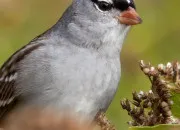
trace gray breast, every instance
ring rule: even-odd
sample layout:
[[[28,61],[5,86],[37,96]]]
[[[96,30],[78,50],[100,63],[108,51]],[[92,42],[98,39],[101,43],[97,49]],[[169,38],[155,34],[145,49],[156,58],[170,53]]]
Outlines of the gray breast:
[[[101,109],[106,110],[110,103],[116,91],[118,84],[120,76],[120,67],[119,58],[109,59],[101,56],[97,53],[89,50],[88,51],[81,48],[72,48],[64,46],[59,47],[55,48],[51,46],[39,48],[39,52],[35,51],[24,60],[24,61],[20,63],[21,67],[20,74],[19,72],[18,89],[24,92],[22,96],[26,104],[33,104],[40,105],[44,107],[54,107],[67,110],[69,109],[82,114],[93,117]]]

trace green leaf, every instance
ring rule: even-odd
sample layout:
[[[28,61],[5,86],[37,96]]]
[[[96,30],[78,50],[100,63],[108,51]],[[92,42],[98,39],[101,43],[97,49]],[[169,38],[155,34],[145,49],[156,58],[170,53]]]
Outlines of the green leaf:
[[[129,130],[180,130],[180,125],[157,125],[159,126],[145,127],[130,127]]]
[[[173,102],[172,109],[173,116],[178,117],[176,118],[180,118],[180,93],[177,93],[173,92],[172,94],[172,98],[171,98]]]

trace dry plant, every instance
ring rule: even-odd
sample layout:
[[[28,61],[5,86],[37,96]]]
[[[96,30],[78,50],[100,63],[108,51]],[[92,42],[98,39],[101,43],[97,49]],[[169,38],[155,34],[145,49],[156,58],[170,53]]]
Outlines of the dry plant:
[[[167,63],[167,65],[159,64],[157,68],[153,66],[149,63],[145,65],[144,61],[140,61],[140,67],[144,74],[149,78],[152,85],[150,90],[147,92],[140,91],[139,93],[135,92],[132,93],[133,97],[133,101],[127,100],[129,99],[124,99],[121,103],[122,108],[126,110],[133,120],[128,122],[131,126],[153,126],[159,124],[177,124],[178,122],[179,121],[172,116],[171,106],[173,105],[173,101],[171,99],[171,93],[173,90],[176,94],[180,92],[180,66],[179,62]]]
[[[100,125],[100,130],[116,130],[114,126],[115,125],[112,125],[110,121],[109,121],[105,115],[105,113],[101,112],[100,112],[96,115],[95,119],[95,123],[96,122],[99,127]]]

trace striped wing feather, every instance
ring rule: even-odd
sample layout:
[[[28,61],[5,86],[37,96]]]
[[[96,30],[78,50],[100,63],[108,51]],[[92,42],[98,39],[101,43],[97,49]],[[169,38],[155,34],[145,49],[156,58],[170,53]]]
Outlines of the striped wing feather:
[[[43,45],[44,44],[37,43],[39,44],[32,43],[25,46],[11,56],[4,64],[1,68],[0,71],[0,120],[8,110],[11,109],[12,104],[14,104],[18,96],[18,95],[15,94],[15,87],[14,87],[16,82],[16,78],[18,78],[18,73],[16,67],[17,63],[21,61],[23,59],[30,53],[36,49]]]

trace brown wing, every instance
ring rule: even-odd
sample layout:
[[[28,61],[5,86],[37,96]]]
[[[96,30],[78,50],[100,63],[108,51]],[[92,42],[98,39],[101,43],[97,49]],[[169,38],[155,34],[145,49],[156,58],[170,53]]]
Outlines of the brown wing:
[[[8,110],[12,108],[12,104],[14,104],[18,96],[18,95],[15,94],[15,86],[16,80],[18,77],[17,63],[21,61],[23,59],[30,53],[36,49],[43,45],[44,44],[38,43],[32,43],[25,46],[21,49],[12,55],[4,64],[0,70],[0,120]]]
[[[17,73],[15,72],[11,72],[13,73],[8,73],[8,75],[4,77],[1,77],[0,80],[0,118],[1,118],[7,109],[7,105],[11,104],[14,100],[16,96],[15,97],[14,90],[14,86],[15,80],[17,76]]]

